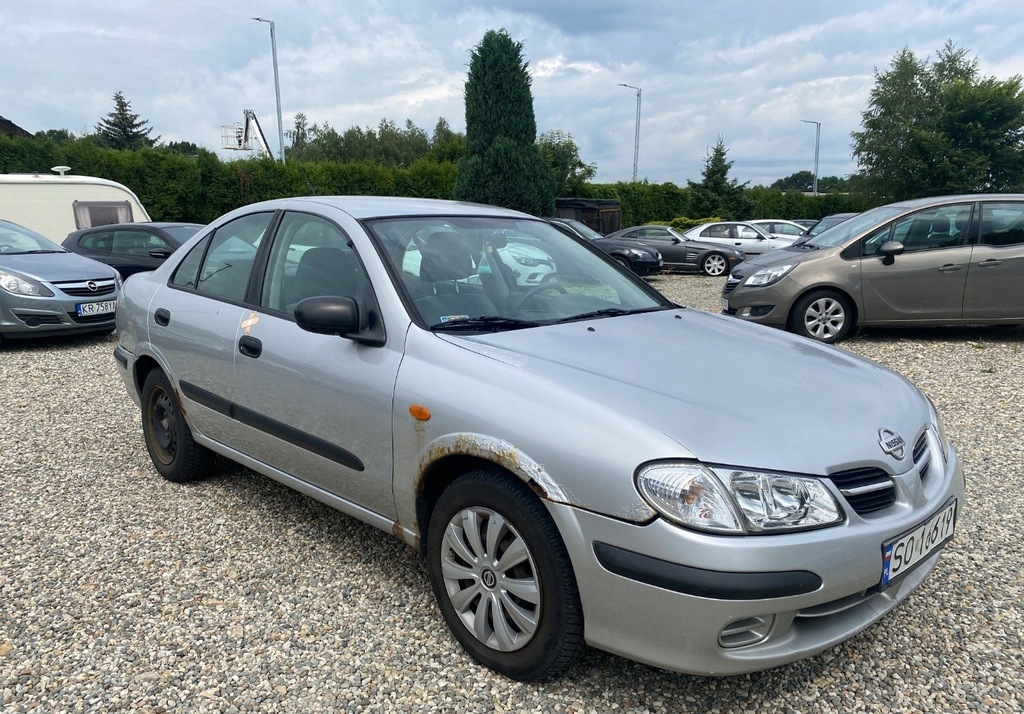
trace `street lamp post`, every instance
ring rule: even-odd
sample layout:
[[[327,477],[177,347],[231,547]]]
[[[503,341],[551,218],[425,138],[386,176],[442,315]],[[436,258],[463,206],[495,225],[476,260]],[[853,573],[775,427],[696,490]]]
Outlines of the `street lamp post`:
[[[815,153],[814,166],[813,185],[812,192],[814,196],[818,195],[817,183],[818,177],[819,154],[820,136],[820,130],[821,122],[810,120],[799,120],[804,123],[814,124],[816,127],[816,132]]]
[[[641,88],[626,84],[621,83],[618,85],[628,88],[636,90],[636,108],[635,131],[634,157],[633,168],[633,183],[637,180],[640,127],[641,105],[641,98],[642,92]]]
[[[275,23],[273,21],[258,17],[252,17],[254,21],[269,23],[270,29],[276,98],[277,117],[279,140],[279,151],[281,162],[285,164],[283,123],[278,66],[276,43]]]

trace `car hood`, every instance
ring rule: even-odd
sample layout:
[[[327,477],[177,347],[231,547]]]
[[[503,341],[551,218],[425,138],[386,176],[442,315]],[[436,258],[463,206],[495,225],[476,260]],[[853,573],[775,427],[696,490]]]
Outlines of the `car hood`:
[[[639,241],[619,238],[602,238],[600,239],[593,239],[593,243],[608,247],[613,247],[632,248],[644,250],[651,250],[650,246]]]
[[[763,268],[788,263],[802,263],[815,261],[834,254],[838,248],[802,248],[798,246],[789,245],[778,248],[750,257],[731,271],[730,279],[744,278]]]
[[[116,271],[112,268],[92,259],[70,252],[55,253],[15,254],[0,255],[0,267],[46,282],[100,279],[108,279],[116,276]]]
[[[779,331],[690,308],[685,308],[492,334],[467,336],[444,335],[446,339],[532,375],[531,389],[547,389],[546,399],[567,391],[590,400],[596,413],[604,413],[609,431],[617,428],[621,419],[642,423],[669,437],[703,462],[822,475],[849,468],[873,465],[896,472],[911,468],[910,447],[898,466],[879,444],[881,428],[895,431],[911,445],[928,421],[928,403],[921,393],[902,376],[848,352]],[[645,458],[670,458],[679,454],[663,453]],[[594,435],[595,449],[602,437]]]

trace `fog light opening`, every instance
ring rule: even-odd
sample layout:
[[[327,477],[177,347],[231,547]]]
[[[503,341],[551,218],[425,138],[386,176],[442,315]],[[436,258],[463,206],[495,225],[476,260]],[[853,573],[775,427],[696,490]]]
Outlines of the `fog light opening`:
[[[757,306],[745,307],[739,310],[739,316],[745,318],[758,317],[762,317],[767,315],[774,309],[775,305],[761,305]]]
[[[765,641],[770,633],[775,620],[775,615],[770,614],[741,619],[728,624],[721,631],[719,635],[719,645],[724,648],[730,649],[754,645]]]

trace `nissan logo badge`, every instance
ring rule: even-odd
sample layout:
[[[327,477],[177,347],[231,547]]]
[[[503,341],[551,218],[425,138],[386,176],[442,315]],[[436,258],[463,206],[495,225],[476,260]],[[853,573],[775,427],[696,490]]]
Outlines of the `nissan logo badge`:
[[[879,445],[883,451],[898,460],[902,460],[905,454],[905,447],[906,443],[900,435],[888,429],[883,428],[879,430]]]

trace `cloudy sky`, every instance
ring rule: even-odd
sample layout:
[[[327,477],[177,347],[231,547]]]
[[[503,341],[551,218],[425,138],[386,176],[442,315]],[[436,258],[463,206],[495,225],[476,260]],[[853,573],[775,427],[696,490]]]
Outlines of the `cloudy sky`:
[[[632,179],[637,93],[620,83],[642,88],[638,178],[656,182],[698,180],[707,152],[722,136],[735,179],[766,184],[800,170],[814,170],[815,126],[800,120],[821,122],[819,176],[846,175],[854,171],[850,133],[858,129],[877,70],[885,71],[895,53],[907,46],[920,57],[933,57],[948,39],[973,53],[983,76],[1006,78],[1024,72],[1024,7],[1019,0],[696,0],[349,0],[173,0],[11,0],[0,5],[0,115],[31,132],[58,128],[86,134],[113,109],[112,94],[119,90],[164,141],[187,141],[220,151],[222,125],[242,121],[243,109],[254,109],[276,156],[279,147],[269,24],[253,21],[259,16],[275,21],[284,129],[291,130],[297,112],[342,131],[352,126],[375,127],[384,117],[404,126],[406,119],[430,133],[441,116],[457,131],[465,131],[463,91],[470,52],[487,30],[505,28],[523,47],[530,68],[538,131],[560,130],[573,136],[585,161],[596,164],[598,182]]]

